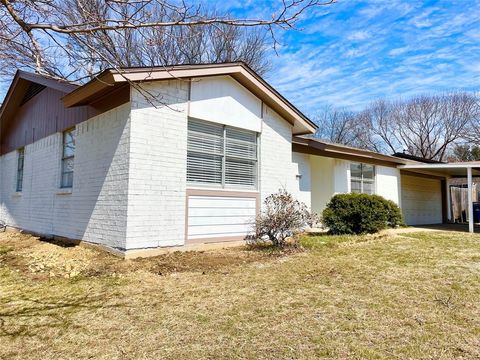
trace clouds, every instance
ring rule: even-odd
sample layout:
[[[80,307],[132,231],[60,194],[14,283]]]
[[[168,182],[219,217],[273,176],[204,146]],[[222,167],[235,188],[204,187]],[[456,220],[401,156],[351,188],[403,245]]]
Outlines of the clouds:
[[[378,98],[406,97],[423,92],[442,92],[456,89],[480,90],[480,0],[339,0],[336,4],[309,10],[298,25],[302,31],[276,32],[282,45],[278,47],[279,57],[271,50],[272,70],[267,76],[267,80],[304,112],[311,115],[323,108],[326,104],[357,109]],[[238,17],[271,17],[281,6],[281,0],[233,0],[229,1],[205,0],[209,5],[214,4],[219,12],[228,12]]]
[[[273,70],[266,78],[306,113],[313,114],[328,103],[338,106],[358,109],[378,98],[408,97],[414,94],[441,92],[457,89],[466,90],[480,90],[480,2],[475,0],[455,1],[402,1],[358,0],[354,1],[340,1],[319,17],[309,16],[301,25],[306,31],[285,33],[282,39],[287,46],[282,46],[278,57],[273,56]]]

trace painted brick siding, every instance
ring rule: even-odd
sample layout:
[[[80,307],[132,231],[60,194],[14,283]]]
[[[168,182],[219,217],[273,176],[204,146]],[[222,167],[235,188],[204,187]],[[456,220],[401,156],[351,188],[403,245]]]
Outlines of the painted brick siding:
[[[187,129],[188,83],[184,81],[159,82],[142,85],[149,93],[157,97],[154,107],[142,94],[132,89],[132,113],[130,153],[130,176],[129,181],[127,247],[129,249],[165,246],[183,245],[185,241]]]
[[[310,155],[306,154],[299,153],[293,152],[292,155],[293,170],[294,168],[293,176],[295,177],[295,181],[292,187],[292,193],[296,199],[306,204],[310,208],[312,204],[311,187],[311,179],[312,181],[311,172]]]
[[[122,249],[126,248],[125,237],[126,239],[129,163],[130,111],[130,104],[127,103],[77,125],[77,129],[74,182],[71,202],[63,204],[65,211],[59,211],[55,217],[61,221],[64,216],[64,223],[75,221],[76,225],[72,223],[70,227],[75,228],[75,233],[71,233],[71,237]]]
[[[298,165],[292,163],[292,126],[269,108],[265,106],[263,119],[262,130],[260,137],[260,193],[262,201],[269,195],[283,188],[297,195],[299,187],[298,180],[295,178],[298,173]]]
[[[46,235],[55,235],[97,243],[117,248],[125,248],[126,217],[128,176],[129,105],[125,104],[117,108],[77,125],[77,130],[73,189],[71,193],[59,188],[61,168],[62,134],[57,133],[37,141],[25,147],[25,161],[23,187],[21,194],[15,194],[17,155],[16,150],[0,157],[0,194],[1,212],[0,217],[10,225]]]
[[[57,133],[25,146],[25,159],[23,181],[23,189],[21,193],[15,193],[16,187],[16,171],[18,155],[17,151],[13,151],[2,156],[1,181],[1,191],[2,219],[9,225],[44,234],[53,234],[55,226],[54,214],[56,196],[55,195],[58,190],[60,166],[61,134]]]

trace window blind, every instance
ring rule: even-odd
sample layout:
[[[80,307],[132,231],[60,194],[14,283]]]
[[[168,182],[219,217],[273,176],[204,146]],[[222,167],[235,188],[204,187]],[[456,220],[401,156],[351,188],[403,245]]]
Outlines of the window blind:
[[[189,119],[188,128],[187,153],[187,179],[188,183],[213,184],[224,186],[256,187],[257,179],[257,133],[193,119]]]
[[[248,131],[226,127],[226,160],[225,183],[228,185],[235,185],[252,187],[256,185],[257,155],[256,133]]]
[[[222,160],[224,151],[223,126],[197,121],[189,121],[188,125],[187,156],[187,181],[190,182],[210,184],[222,184]]]

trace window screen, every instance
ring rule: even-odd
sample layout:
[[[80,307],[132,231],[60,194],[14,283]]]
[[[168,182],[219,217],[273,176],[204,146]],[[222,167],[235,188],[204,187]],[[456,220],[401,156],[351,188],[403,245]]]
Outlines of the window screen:
[[[23,183],[24,163],[24,148],[20,148],[22,149],[18,149],[17,170],[16,186],[16,190],[17,192],[21,192],[23,188]]]
[[[351,174],[351,193],[359,193],[374,194],[375,190],[375,167],[372,165],[357,163],[351,163],[350,168]]]
[[[75,148],[75,137],[74,128],[63,132],[62,160],[61,185],[62,188],[71,188],[73,185],[74,158]]]

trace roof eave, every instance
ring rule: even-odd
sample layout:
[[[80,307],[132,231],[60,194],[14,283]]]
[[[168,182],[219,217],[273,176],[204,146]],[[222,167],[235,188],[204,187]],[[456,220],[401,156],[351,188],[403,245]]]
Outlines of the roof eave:
[[[227,64],[194,65],[159,68],[149,70],[141,69],[131,69],[121,72],[110,69],[104,71],[93,80],[64,97],[63,100],[66,107],[70,107],[88,104],[92,100],[97,97],[96,94],[106,91],[116,84],[130,82],[136,82],[155,81],[229,75],[251,91],[293,125],[293,131],[295,135],[306,134],[311,134],[316,131],[317,126],[264,80],[243,63],[231,63]]]
[[[330,153],[333,158],[335,154],[339,157],[342,155],[349,157],[356,157],[359,159],[363,159],[366,161],[377,161],[391,164],[395,164],[397,166],[407,164],[403,159],[394,157],[387,155],[382,154],[367,150],[352,148],[354,147],[349,147],[338,144],[331,144],[311,139],[299,137],[293,137],[293,143],[296,144],[314,149],[325,152],[325,154]]]

